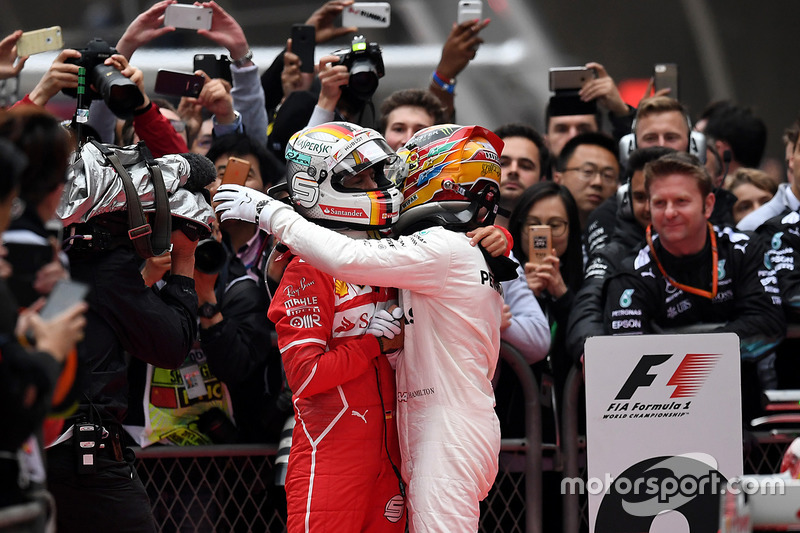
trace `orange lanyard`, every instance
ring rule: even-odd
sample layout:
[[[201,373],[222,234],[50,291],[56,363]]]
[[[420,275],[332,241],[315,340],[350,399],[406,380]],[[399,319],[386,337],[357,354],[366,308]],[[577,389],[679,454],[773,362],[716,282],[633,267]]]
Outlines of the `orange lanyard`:
[[[680,283],[668,275],[657,256],[653,243],[651,235],[652,224],[647,226],[646,235],[646,239],[653,257],[659,270],[663,276],[671,284],[682,291],[707,298],[712,299],[717,295],[718,287],[718,253],[715,233],[711,224],[707,223],[709,231],[712,253],[712,286],[711,291],[707,291]]]

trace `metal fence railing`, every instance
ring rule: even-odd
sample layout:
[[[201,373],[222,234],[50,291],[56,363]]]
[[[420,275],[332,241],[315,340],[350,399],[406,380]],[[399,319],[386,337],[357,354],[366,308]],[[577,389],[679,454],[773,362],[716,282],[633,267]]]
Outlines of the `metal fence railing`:
[[[286,522],[285,494],[282,487],[274,484],[276,445],[227,445],[183,447],[157,446],[136,450],[138,472],[149,495],[159,529],[162,533],[187,532],[260,532],[283,533]],[[541,533],[542,458],[539,389],[530,367],[518,351],[504,343],[500,353],[519,377],[525,395],[526,413],[526,439],[503,439],[501,451],[519,458],[525,464],[523,471],[502,467],[488,496],[481,504],[480,531],[488,533]]]

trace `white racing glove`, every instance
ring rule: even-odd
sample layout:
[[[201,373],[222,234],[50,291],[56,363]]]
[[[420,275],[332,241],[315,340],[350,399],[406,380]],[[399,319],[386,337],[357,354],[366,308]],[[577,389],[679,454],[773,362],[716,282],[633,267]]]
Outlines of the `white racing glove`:
[[[366,333],[371,334],[377,337],[385,337],[390,340],[402,332],[402,328],[400,320],[403,316],[403,310],[399,307],[395,307],[391,313],[385,309],[378,310],[374,315],[370,321],[367,328]]]
[[[266,194],[249,187],[231,184],[221,185],[213,199],[217,203],[216,212],[220,221],[231,220],[240,220],[256,224],[263,230],[271,234],[270,218],[275,211],[289,206],[278,200],[272,198]]]

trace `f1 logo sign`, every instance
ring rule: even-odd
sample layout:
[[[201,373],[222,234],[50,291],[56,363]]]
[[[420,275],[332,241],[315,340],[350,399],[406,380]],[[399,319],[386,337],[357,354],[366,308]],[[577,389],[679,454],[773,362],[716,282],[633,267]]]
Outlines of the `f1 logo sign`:
[[[713,368],[720,354],[694,354],[690,353],[685,355],[678,367],[667,382],[667,386],[676,386],[670,398],[681,398],[694,396],[703,384]],[[652,368],[662,364],[675,354],[647,354],[642,357],[616,396],[615,400],[629,400],[638,388],[650,386],[658,374],[650,372]]]
[[[662,364],[672,357],[673,354],[653,354],[651,355],[644,355],[640,360],[616,396],[615,400],[629,400],[638,388],[651,385],[657,375],[649,373],[650,369],[655,366]]]

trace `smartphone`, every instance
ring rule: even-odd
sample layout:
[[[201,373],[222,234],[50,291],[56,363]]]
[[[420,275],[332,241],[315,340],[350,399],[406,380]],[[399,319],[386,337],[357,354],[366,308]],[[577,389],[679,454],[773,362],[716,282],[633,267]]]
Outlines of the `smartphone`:
[[[528,258],[529,262],[537,264],[544,262],[545,258],[552,255],[552,231],[550,225],[531,225],[529,228],[529,245]]]
[[[222,179],[222,184],[231,184],[244,185],[248,176],[250,170],[251,164],[249,161],[239,158],[231,156],[228,159]]]
[[[19,57],[28,56],[44,52],[56,50],[63,48],[63,40],[62,31],[60,26],[52,26],[54,27],[44,28],[23,33],[17,43],[17,54]]]
[[[171,4],[166,7],[164,22],[164,26],[171,26],[176,28],[191,29],[195,30],[200,29],[210,30],[212,23],[212,9],[203,7],[186,4]]]
[[[54,256],[53,246],[48,243],[40,244],[36,243],[12,242],[3,242],[7,252],[6,260],[12,265],[12,274],[7,280],[8,287],[13,295],[17,305],[27,307],[37,300],[41,296],[33,287],[37,272],[44,266],[53,260]]]
[[[557,67],[549,69],[549,86],[551,91],[572,90],[580,90],[585,83],[590,80],[596,78],[596,72],[592,69],[581,66],[576,67]]]
[[[222,78],[232,84],[232,77],[230,69],[231,60],[224,54],[219,57],[213,54],[195,54],[193,62],[193,71],[201,70],[207,74],[212,79]]]
[[[50,294],[45,304],[39,313],[41,319],[49,320],[78,303],[83,301],[88,293],[89,287],[87,284],[67,279],[62,279],[57,282]]]
[[[342,13],[342,26],[347,27],[355,26],[360,28],[371,27],[388,27],[390,24],[390,4],[387,2],[356,2],[349,6],[345,7]]]
[[[669,89],[668,97],[675,99],[679,99],[678,88],[678,68],[677,64],[671,63],[666,64],[656,64],[654,67],[654,88],[656,92],[662,89]]]
[[[201,76],[190,73],[186,73],[166,70],[158,70],[154,89],[156,93],[165,95],[197,97],[200,93],[204,84],[205,79]]]
[[[311,25],[296,24],[292,26],[291,34],[292,44],[292,52],[300,57],[301,62],[300,69],[301,72],[314,73],[315,45],[315,27]]]
[[[466,21],[482,20],[482,12],[483,4],[482,0],[460,0],[458,6],[457,22],[459,25]]]

